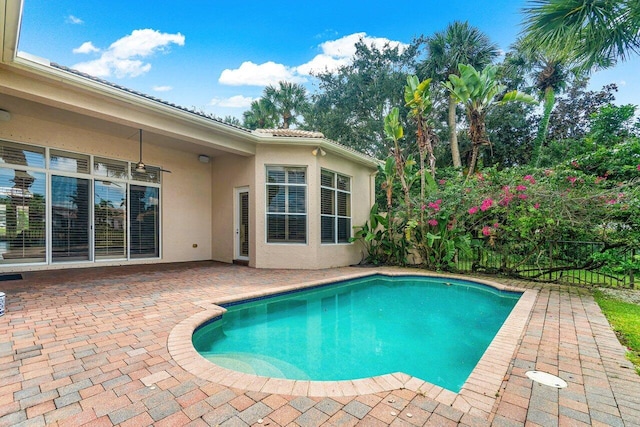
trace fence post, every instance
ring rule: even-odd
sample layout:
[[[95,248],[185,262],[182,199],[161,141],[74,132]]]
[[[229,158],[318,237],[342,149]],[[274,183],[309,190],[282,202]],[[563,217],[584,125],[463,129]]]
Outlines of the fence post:
[[[634,270],[635,269],[631,268],[629,274],[630,283],[629,284],[631,289],[633,289],[635,288],[634,277]],[[636,250],[634,247],[631,252],[631,257],[632,265],[635,260]]]

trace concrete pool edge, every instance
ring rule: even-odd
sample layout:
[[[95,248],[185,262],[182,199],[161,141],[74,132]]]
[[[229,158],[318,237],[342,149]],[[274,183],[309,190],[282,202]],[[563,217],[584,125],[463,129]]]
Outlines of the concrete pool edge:
[[[203,301],[199,304],[204,310],[189,317],[176,325],[170,332],[167,344],[170,355],[180,367],[200,378],[229,387],[251,391],[276,394],[315,397],[332,397],[364,395],[401,389],[407,389],[476,416],[489,417],[516,350],[538,294],[536,290],[520,289],[485,280],[456,275],[435,273],[395,268],[383,268],[364,271],[347,275],[309,282],[287,285],[263,291],[237,295],[212,301]],[[219,305],[318,286],[377,274],[391,276],[422,276],[458,279],[486,285],[499,290],[522,292],[520,299],[498,332],[459,392],[454,392],[403,373],[395,373],[369,378],[344,381],[300,381],[265,377],[233,371],[213,364],[198,353],[192,345],[192,333],[201,325],[223,314],[227,310]]]

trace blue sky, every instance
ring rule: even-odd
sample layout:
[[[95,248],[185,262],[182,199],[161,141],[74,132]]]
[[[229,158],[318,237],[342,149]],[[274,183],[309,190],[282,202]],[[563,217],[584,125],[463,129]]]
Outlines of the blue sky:
[[[410,3],[326,0],[322,2],[276,1],[234,1],[202,0],[186,1],[150,0],[130,1],[25,0],[19,47],[20,50],[186,107],[191,107],[221,116],[232,115],[240,117],[252,100],[260,97],[265,85],[287,80],[303,83],[313,92],[314,86],[309,70],[336,66],[347,61],[354,50],[353,45],[361,36],[371,43],[409,43],[415,37],[441,31],[453,20],[466,20],[483,31],[506,52],[520,31],[521,10],[526,1],[503,0],[485,1],[453,0],[446,2],[423,2],[421,7],[411,8]],[[630,61],[593,75],[591,88],[598,89],[605,84],[615,82],[619,87],[617,102],[640,104],[640,59],[637,55]]]

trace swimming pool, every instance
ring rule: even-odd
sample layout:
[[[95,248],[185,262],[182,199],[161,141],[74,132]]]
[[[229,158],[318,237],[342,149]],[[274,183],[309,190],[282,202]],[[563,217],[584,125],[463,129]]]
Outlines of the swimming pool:
[[[191,341],[198,352],[217,365],[240,372],[270,377],[320,381],[356,379],[396,372],[402,372],[458,392],[521,295],[468,281],[417,276],[392,277],[375,275],[336,284],[228,306],[224,316],[197,328]]]

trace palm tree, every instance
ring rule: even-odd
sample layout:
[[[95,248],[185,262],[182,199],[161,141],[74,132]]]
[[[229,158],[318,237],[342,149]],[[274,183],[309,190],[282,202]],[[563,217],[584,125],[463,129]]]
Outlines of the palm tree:
[[[455,21],[447,26],[445,30],[434,34],[426,39],[427,58],[418,69],[424,77],[430,77],[437,81],[445,82],[451,74],[458,75],[458,63],[469,64],[477,68],[481,68],[491,63],[499,54],[497,45],[491,42],[489,38],[478,29],[465,22]],[[449,97],[448,112],[449,138],[452,155],[453,166],[459,169],[462,165],[457,138],[456,127],[456,100],[451,96]]]
[[[452,74],[444,85],[457,102],[464,104],[469,124],[468,132],[472,145],[472,157],[469,165],[467,178],[474,173],[480,149],[483,145],[490,145],[486,132],[485,121],[487,113],[494,107],[509,102],[518,101],[534,103],[534,98],[516,90],[510,91],[499,98],[506,88],[499,84],[496,75],[498,68],[491,65],[478,72],[472,65],[459,64],[459,75]]]
[[[282,118],[282,123],[281,128],[288,129],[296,120],[296,116],[303,113],[308,106],[308,101],[306,95],[306,89],[300,84],[293,83],[289,82],[281,81],[278,88],[272,85],[267,86],[264,90],[263,98],[272,105],[278,116]]]
[[[243,113],[243,123],[246,128],[251,129],[257,129],[274,128],[276,121],[276,115],[272,104],[268,102],[263,98],[261,98],[252,102],[249,110]]]
[[[546,141],[549,125],[550,117],[554,107],[556,95],[566,88],[571,71],[577,74],[577,70],[569,70],[569,66],[565,55],[553,50],[537,49],[533,40],[520,38],[511,48],[515,49],[506,57],[504,65],[507,73],[518,74],[524,73],[532,74],[533,86],[538,92],[543,105],[543,114],[539,124],[532,151],[531,162],[538,166],[542,149]],[[514,73],[512,69],[519,69]]]
[[[613,65],[618,59],[625,60],[633,53],[640,52],[640,3],[636,0],[530,0],[524,11],[524,34],[540,49],[547,51],[555,51],[564,56],[568,62],[579,63],[584,70],[590,70],[596,67],[607,67]]]

